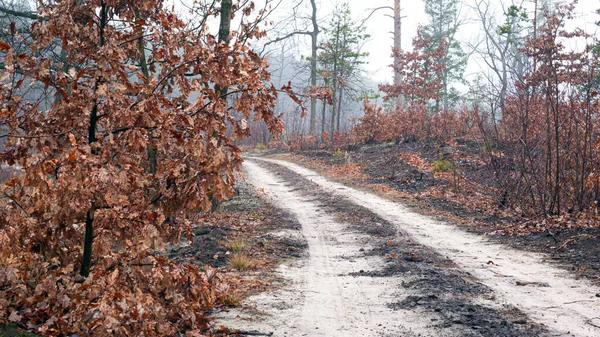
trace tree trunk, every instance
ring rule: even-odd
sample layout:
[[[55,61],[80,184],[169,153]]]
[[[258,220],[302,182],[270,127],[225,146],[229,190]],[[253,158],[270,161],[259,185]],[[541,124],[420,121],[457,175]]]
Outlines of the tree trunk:
[[[231,15],[232,13],[232,0],[222,0],[220,15],[220,22],[218,38],[218,43],[224,43],[229,44],[230,40]]]
[[[317,48],[319,29],[317,21],[317,8],[315,0],[311,0],[312,12],[311,20],[313,26],[313,30],[311,34],[311,86],[315,87],[317,84]],[[310,133],[314,133],[316,125],[316,109],[317,101],[315,97],[311,97],[310,118]]]
[[[140,37],[138,40],[138,49],[140,54],[139,59],[140,66],[142,73],[145,77],[146,84],[150,79],[149,69],[148,69],[145,50],[144,35],[144,29],[142,25],[137,28]],[[157,156],[158,152],[156,148],[152,145],[152,137],[150,136],[147,148],[147,152],[149,164],[149,174],[157,174]],[[135,15],[137,19],[141,18],[140,12],[136,8]]]
[[[220,21],[218,37],[218,42],[221,43],[229,44],[230,40],[231,23],[232,9],[232,0],[222,0],[220,15]],[[226,96],[228,92],[228,87],[224,87],[216,86],[214,91],[222,97]]]
[[[341,117],[342,105],[343,93],[343,89],[344,88],[340,87],[337,89],[339,90],[337,112],[337,128],[336,128],[339,133],[340,130],[340,125]]]
[[[322,114],[321,133],[321,141],[324,142],[325,140],[323,137],[325,130],[326,112],[327,103],[326,100],[323,100],[322,110]]]
[[[337,98],[336,100],[337,93],[337,89],[335,85],[334,86],[334,90],[333,97],[334,95],[333,102],[333,106],[331,112],[331,116],[330,135],[330,140],[333,141],[333,136],[335,129],[336,116],[337,104]]]
[[[402,82],[402,74],[397,70],[400,65],[400,59],[398,53],[402,52],[401,41],[401,0],[394,0],[394,68],[394,85],[399,86]],[[397,98],[396,107],[399,108],[403,103],[403,94],[400,92]]]
[[[92,204],[92,207],[88,211],[86,217],[85,233],[84,242],[84,249],[82,261],[81,265],[80,274],[85,277],[89,276],[89,270],[90,272],[92,254],[93,236],[93,225],[95,209],[95,205]]]
[[[537,25],[538,5],[538,1],[536,0],[534,0],[534,9],[533,28],[533,40],[536,40],[537,36]],[[536,72],[537,68],[537,59],[535,56],[533,59],[533,72]]]
[[[84,238],[84,253],[82,259],[80,273],[83,277],[88,277],[91,265],[93,241],[93,227],[94,215],[96,208],[95,203],[93,200],[86,216],[86,222]],[[98,102],[95,102],[90,114],[88,132],[88,143],[91,144],[97,141],[96,134],[98,119]],[[99,50],[103,47],[105,43],[104,30],[108,21],[108,9],[104,0],[102,0],[101,4],[99,30]],[[97,78],[94,91],[98,89],[100,79]],[[92,150],[92,154],[97,155],[96,151]]]

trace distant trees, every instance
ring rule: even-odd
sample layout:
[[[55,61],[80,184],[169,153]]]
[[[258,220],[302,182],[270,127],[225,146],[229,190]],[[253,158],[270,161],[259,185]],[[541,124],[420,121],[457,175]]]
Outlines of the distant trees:
[[[481,77],[485,79],[486,85],[477,87],[479,91],[486,90],[488,94],[485,100],[490,110],[490,118],[494,120],[502,118],[502,114],[504,109],[507,96],[514,87],[514,82],[522,82],[528,60],[522,50],[525,43],[528,16],[524,8],[513,4],[503,9],[503,22],[496,19],[494,13],[495,8],[492,2],[487,0],[477,0],[471,8],[476,14],[482,28],[483,38],[472,46],[475,52],[480,56],[482,61],[490,72],[482,72]]]
[[[272,55],[277,52],[279,56],[273,57],[278,65],[282,65],[286,68],[276,67],[272,68],[278,76],[285,72],[287,77],[282,79],[284,82],[293,78],[292,85],[299,90],[304,90],[306,102],[310,101],[310,117],[306,123],[294,116],[283,116],[292,123],[286,123],[287,138],[305,138],[314,145],[324,136],[330,139],[335,131],[345,129],[348,124],[346,117],[360,112],[360,99],[357,94],[365,91],[367,81],[359,80],[367,53],[361,50],[368,36],[365,32],[365,22],[370,16],[360,22],[353,17],[348,2],[339,4],[331,14],[329,21],[325,22],[317,16],[320,12],[317,2],[310,0],[298,0],[290,5],[288,16],[285,21],[277,24],[273,29],[275,37],[265,43],[262,52]],[[308,54],[289,61],[279,57],[294,58],[293,50],[297,51],[303,42],[296,37],[307,37]],[[333,99],[327,99],[322,95],[326,92],[330,92]],[[278,50],[281,46],[285,46],[285,52]],[[282,99],[281,106],[289,103]],[[318,101],[323,103],[317,109]],[[353,111],[347,112],[349,106]],[[275,44],[279,44],[276,48],[272,48]]]
[[[317,52],[318,44],[318,37],[320,32],[319,27],[317,20],[317,6],[314,0],[310,0],[312,10],[311,14],[311,18],[312,30],[310,33],[311,41],[311,86],[316,87],[317,83],[317,60],[318,50]],[[317,101],[315,97],[311,97],[310,116],[310,132],[313,133],[316,131],[316,105]]]
[[[600,202],[600,147],[598,143],[599,118],[598,81],[600,70],[600,56],[595,39],[578,28],[568,30],[566,23],[574,17],[574,4],[561,2],[551,7],[541,3],[535,26],[528,25],[528,17],[523,8],[513,4],[505,9],[503,20],[492,20],[490,2],[478,0],[473,8],[478,15],[485,35],[477,49],[488,66],[489,72],[478,78],[469,95],[472,100],[470,108],[466,106],[442,108],[438,102],[443,101],[448,54],[444,47],[451,48],[444,38],[437,44],[431,34],[418,34],[413,43],[413,51],[399,54],[401,61],[396,69],[405,77],[401,85],[384,85],[379,88],[392,100],[400,93],[404,94],[406,106],[385,112],[365,100],[365,115],[353,130],[358,140],[363,142],[411,138],[436,139],[446,142],[456,136],[481,140],[483,154],[495,176],[500,207],[510,206],[524,216],[554,216],[579,212],[584,216]]]
[[[318,12],[318,8],[316,0],[308,0],[311,9],[309,17],[302,18],[296,9],[307,2],[307,0],[301,0],[292,6],[293,9],[291,14],[290,21],[308,21],[311,29],[305,28],[299,29],[295,27],[290,31],[286,32],[287,31],[278,32],[282,35],[274,38],[263,45],[263,53],[268,45],[284,42],[285,43],[290,39],[298,35],[302,35],[309,36],[311,40],[311,56],[309,57],[310,63],[310,85],[313,89],[317,87],[318,77],[319,76],[317,67],[318,57],[318,39],[321,32],[317,16]],[[317,97],[310,97],[310,109],[309,116],[310,120],[309,129],[310,133],[314,133],[316,130],[316,119],[317,115],[316,111],[317,107]]]
[[[325,42],[321,43],[318,59],[318,63],[320,67],[320,72],[326,84],[332,88],[334,98],[331,113],[330,127],[331,137],[336,130],[340,130],[341,117],[343,110],[344,96],[357,80],[360,73],[360,65],[365,64],[365,57],[369,54],[360,50],[364,42],[369,36],[364,33],[365,28],[352,20],[351,13],[348,3],[342,3],[333,13],[329,24],[324,30],[327,35]]]
[[[432,38],[426,38],[420,29],[413,41],[413,51],[396,53],[400,62],[394,70],[403,76],[403,81],[399,84],[380,85],[380,90],[385,94],[384,101],[394,100],[402,93],[404,103],[400,106],[395,106],[387,113],[387,120],[378,123],[386,126],[387,132],[377,134],[382,139],[417,138],[421,139],[434,138],[444,138],[467,134],[469,128],[465,119],[472,117],[459,113],[454,109],[443,109],[440,103],[442,99],[443,87],[443,76],[445,68],[444,58],[447,53],[448,43],[442,39],[435,49],[431,47],[435,45]],[[366,131],[363,126],[357,126],[358,136],[362,140],[365,135],[374,133]],[[379,116],[372,107],[368,108],[362,121],[367,121],[367,111],[371,112],[370,116]]]
[[[445,68],[442,72],[442,80],[441,101],[442,107],[446,110],[450,107],[455,107],[458,101],[458,92],[452,86],[453,82],[462,82],[467,59],[460,42],[456,37],[458,30],[462,23],[459,13],[459,0],[425,0],[425,12],[429,19],[429,23],[423,27],[422,33],[424,38],[430,38],[432,42],[429,48],[432,50],[438,47],[444,39],[447,44],[445,55],[443,57],[443,61]]]

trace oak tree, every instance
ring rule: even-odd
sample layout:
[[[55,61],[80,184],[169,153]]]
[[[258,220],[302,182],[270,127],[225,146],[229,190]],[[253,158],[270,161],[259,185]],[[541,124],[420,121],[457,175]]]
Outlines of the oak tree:
[[[206,324],[205,313],[214,302],[216,280],[211,272],[203,272],[192,266],[173,263],[154,252],[170,240],[178,241],[181,234],[192,235],[186,215],[211,208],[211,201],[232,197],[235,174],[241,164],[241,152],[234,142],[249,134],[247,118],[253,117],[265,121],[273,133],[283,128],[273,112],[278,90],[270,84],[267,61],[252,51],[245,42],[265,35],[260,29],[222,30],[217,37],[210,33],[208,23],[192,29],[160,0],[51,0],[39,2],[27,51],[17,51],[14,46],[25,39],[16,29],[0,42],[0,121],[5,148],[0,155],[1,164],[19,167],[21,173],[3,184],[0,224],[0,320],[10,320],[48,335],[76,333],[83,335],[171,335],[183,328],[197,334]],[[249,17],[254,5],[224,0],[218,8],[214,2],[208,17],[221,15],[224,22],[231,20],[231,7]],[[53,97],[48,109],[38,100],[23,95],[29,85],[42,85],[45,93]],[[57,61],[40,52],[56,42],[63,57]]]

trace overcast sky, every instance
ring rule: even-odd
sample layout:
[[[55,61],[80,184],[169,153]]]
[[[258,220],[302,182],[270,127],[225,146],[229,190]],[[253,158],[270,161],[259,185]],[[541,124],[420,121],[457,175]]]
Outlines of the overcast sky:
[[[383,82],[390,81],[392,77],[391,69],[388,65],[392,63],[391,54],[393,19],[388,15],[393,15],[393,10],[378,10],[367,22],[367,31],[372,37],[364,47],[370,54],[367,67],[369,73],[376,82]],[[402,12],[405,17],[402,22],[402,41],[403,49],[410,49],[412,40],[415,35],[419,24],[426,24],[428,20],[424,12],[423,0],[402,0]],[[599,16],[595,14],[595,10],[600,8],[600,0],[580,0],[576,8],[576,19],[574,23],[581,28],[586,30],[590,33],[595,33],[597,28],[594,22],[600,20]],[[362,20],[375,8],[386,6],[393,6],[393,0],[348,0],[353,16],[358,20]],[[479,25],[475,23],[468,23],[473,17],[466,5],[462,5],[461,11],[466,23],[459,31],[461,41],[476,41],[479,34]],[[328,15],[333,11],[336,3],[345,2],[341,0],[320,0],[318,9],[322,24],[326,23]],[[474,58],[467,69],[467,73],[473,73],[479,71],[479,66]],[[501,16],[501,4],[510,4],[512,0],[490,0],[498,9]],[[533,1],[524,1],[524,6],[530,10],[531,15],[533,12]],[[463,0],[464,4],[472,5],[475,0]],[[309,7],[309,1],[305,0],[307,10]],[[286,8],[285,2],[290,0],[284,0],[283,12]],[[515,0],[518,4],[521,0]]]
[[[368,63],[365,67],[373,80],[377,83],[390,82],[393,76],[392,71],[389,66],[392,62],[391,49],[393,42],[392,32],[393,28],[393,9],[382,9],[374,13],[366,23],[366,32],[372,36],[365,45],[363,51],[369,52]],[[349,3],[354,19],[361,22],[376,8],[386,6],[394,7],[394,0],[317,0],[320,25],[324,27],[329,21],[329,17],[336,5],[345,2]],[[428,23],[428,19],[424,12],[424,5],[423,0],[401,0],[402,13],[404,17],[402,23],[402,42],[403,50],[410,50],[412,40],[416,34],[417,27]],[[579,27],[591,34],[600,34],[595,22],[600,21],[600,16],[594,12],[600,8],[600,0],[579,0],[575,13],[575,19],[568,26],[573,27]],[[481,35],[480,28],[480,23],[474,21],[475,18],[469,7],[474,5],[476,0],[460,0],[461,16],[465,23],[459,30],[458,39],[462,42],[465,52],[469,52],[468,42],[475,43]],[[530,18],[533,18],[533,0],[488,0],[496,10],[499,23],[504,21],[502,8],[514,3],[518,5],[522,3],[527,10]],[[275,22],[290,21],[291,7],[300,0],[282,0],[281,4],[271,18]],[[468,79],[481,70],[483,62],[478,62],[477,57],[471,57],[465,75]],[[301,44],[299,54],[306,56],[310,55],[310,38],[306,36],[297,37]],[[173,5],[184,13],[184,7],[180,6],[182,1],[188,3],[194,0],[166,0],[172,1]],[[304,0],[303,7],[306,14],[310,13],[310,0]],[[541,3],[546,2],[556,3],[561,0],[537,0]],[[265,0],[254,0],[258,9]],[[272,32],[270,38],[277,38],[277,33]],[[219,23],[213,22],[216,28]]]

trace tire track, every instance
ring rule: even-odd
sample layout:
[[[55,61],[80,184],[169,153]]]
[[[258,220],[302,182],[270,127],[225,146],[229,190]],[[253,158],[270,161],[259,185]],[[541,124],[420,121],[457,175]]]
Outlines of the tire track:
[[[360,191],[328,180],[314,172],[298,165],[283,161],[268,159],[257,159],[265,162],[283,166],[314,182],[324,191],[369,209],[386,220],[394,224],[422,244],[433,248],[441,254],[447,256],[463,269],[476,277],[483,283],[495,291],[501,304],[514,305],[525,312],[533,319],[552,329],[554,336],[600,336],[600,329],[597,324],[600,320],[600,298],[594,296],[599,290],[588,282],[574,279],[566,272],[542,262],[543,257],[538,254],[516,250],[497,244],[491,243],[483,238],[460,230],[453,226],[413,212],[399,204],[382,198],[371,193]]]
[[[327,207],[294,191],[294,186],[278,179],[271,173],[252,162],[246,162],[244,166],[247,173],[247,181],[261,191],[277,205],[293,214],[302,225],[302,232],[308,244],[309,259],[282,265],[278,270],[288,281],[287,286],[274,292],[264,293],[249,299],[245,310],[223,313],[217,316],[218,323],[242,329],[272,332],[277,336],[457,336],[453,327],[433,327],[431,321],[442,319],[438,314],[407,311],[395,311],[390,306],[402,290],[404,296],[417,295],[412,289],[401,290],[400,284],[407,279],[397,275],[386,277],[355,277],[360,270],[370,270],[381,268],[385,263],[380,256],[366,256],[361,250],[370,249],[369,245],[372,239],[367,235],[351,230],[328,212]]]

